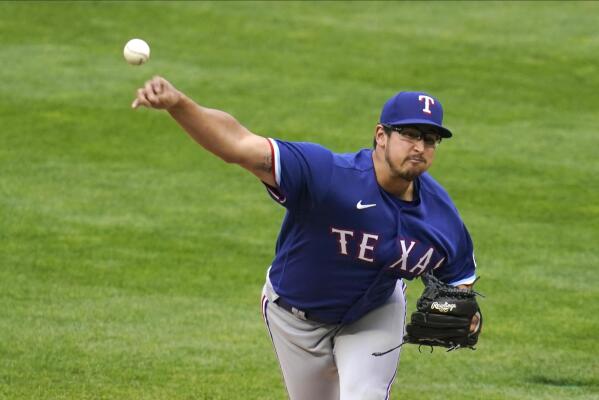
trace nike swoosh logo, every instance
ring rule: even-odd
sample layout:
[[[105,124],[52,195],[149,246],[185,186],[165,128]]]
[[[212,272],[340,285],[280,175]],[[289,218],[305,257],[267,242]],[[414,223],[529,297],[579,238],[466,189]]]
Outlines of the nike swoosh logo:
[[[376,206],[376,204],[362,204],[362,202],[361,200],[357,203],[356,208],[360,210]]]

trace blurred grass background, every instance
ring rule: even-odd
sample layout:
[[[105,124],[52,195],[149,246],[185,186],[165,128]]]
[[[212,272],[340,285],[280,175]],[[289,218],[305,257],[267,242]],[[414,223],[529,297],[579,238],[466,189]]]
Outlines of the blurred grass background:
[[[200,103],[230,112],[255,133],[290,140],[315,141],[341,153],[368,146],[383,102],[399,90],[425,90],[443,100],[446,123],[456,135],[440,146],[432,173],[452,195],[475,241],[486,324],[478,351],[419,353],[416,347],[405,348],[392,394],[398,399],[599,399],[598,289],[599,169],[596,153],[599,120],[597,2],[1,2],[0,13],[0,399],[286,399],[277,363],[259,313],[259,295],[283,213],[252,176],[203,152],[162,112],[129,109],[136,88],[153,75],[162,74]],[[122,58],[122,46],[132,37],[144,38],[153,48],[150,63],[140,67],[129,67]],[[408,292],[412,308],[422,286],[413,281]]]

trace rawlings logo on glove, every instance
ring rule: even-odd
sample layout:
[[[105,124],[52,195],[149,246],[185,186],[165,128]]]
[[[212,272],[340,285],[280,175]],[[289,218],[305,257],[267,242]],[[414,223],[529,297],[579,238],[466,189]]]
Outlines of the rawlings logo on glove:
[[[450,304],[447,302],[441,304],[437,302],[433,302],[431,306],[432,311],[433,310],[437,310],[443,313],[446,313],[453,310],[453,309],[457,307],[457,305],[455,304]]]

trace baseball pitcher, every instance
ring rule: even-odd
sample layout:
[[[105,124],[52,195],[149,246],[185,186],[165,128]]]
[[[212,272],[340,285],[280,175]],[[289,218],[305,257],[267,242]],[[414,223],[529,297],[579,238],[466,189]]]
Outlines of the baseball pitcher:
[[[404,343],[445,347],[451,349],[475,346],[483,322],[475,293],[470,288],[476,279],[473,245],[469,233],[448,194],[427,172],[442,139],[451,137],[452,133],[442,125],[443,109],[438,99],[423,92],[400,92],[387,101],[374,128],[373,148],[341,155],[317,144],[286,141],[254,134],[225,112],[200,106],[161,77],[155,77],[138,90],[132,105],[166,110],[196,142],[226,162],[239,164],[263,182],[270,197],[286,209],[272,263],[268,269],[262,295],[262,313],[279,362],[290,400],[388,400]],[[425,290],[406,328],[405,279],[410,280],[423,276]]]

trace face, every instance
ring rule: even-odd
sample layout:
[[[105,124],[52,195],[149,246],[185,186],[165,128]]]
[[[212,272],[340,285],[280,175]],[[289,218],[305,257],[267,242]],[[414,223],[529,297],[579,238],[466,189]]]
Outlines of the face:
[[[421,127],[402,127],[400,132],[392,131],[388,136],[380,124],[377,128],[377,148],[381,147],[379,151],[384,150],[384,159],[388,167],[391,176],[401,178],[408,181],[412,181],[426,171],[432,164],[434,158],[436,147],[436,139],[439,137],[433,129]],[[424,134],[424,140],[420,137]]]

